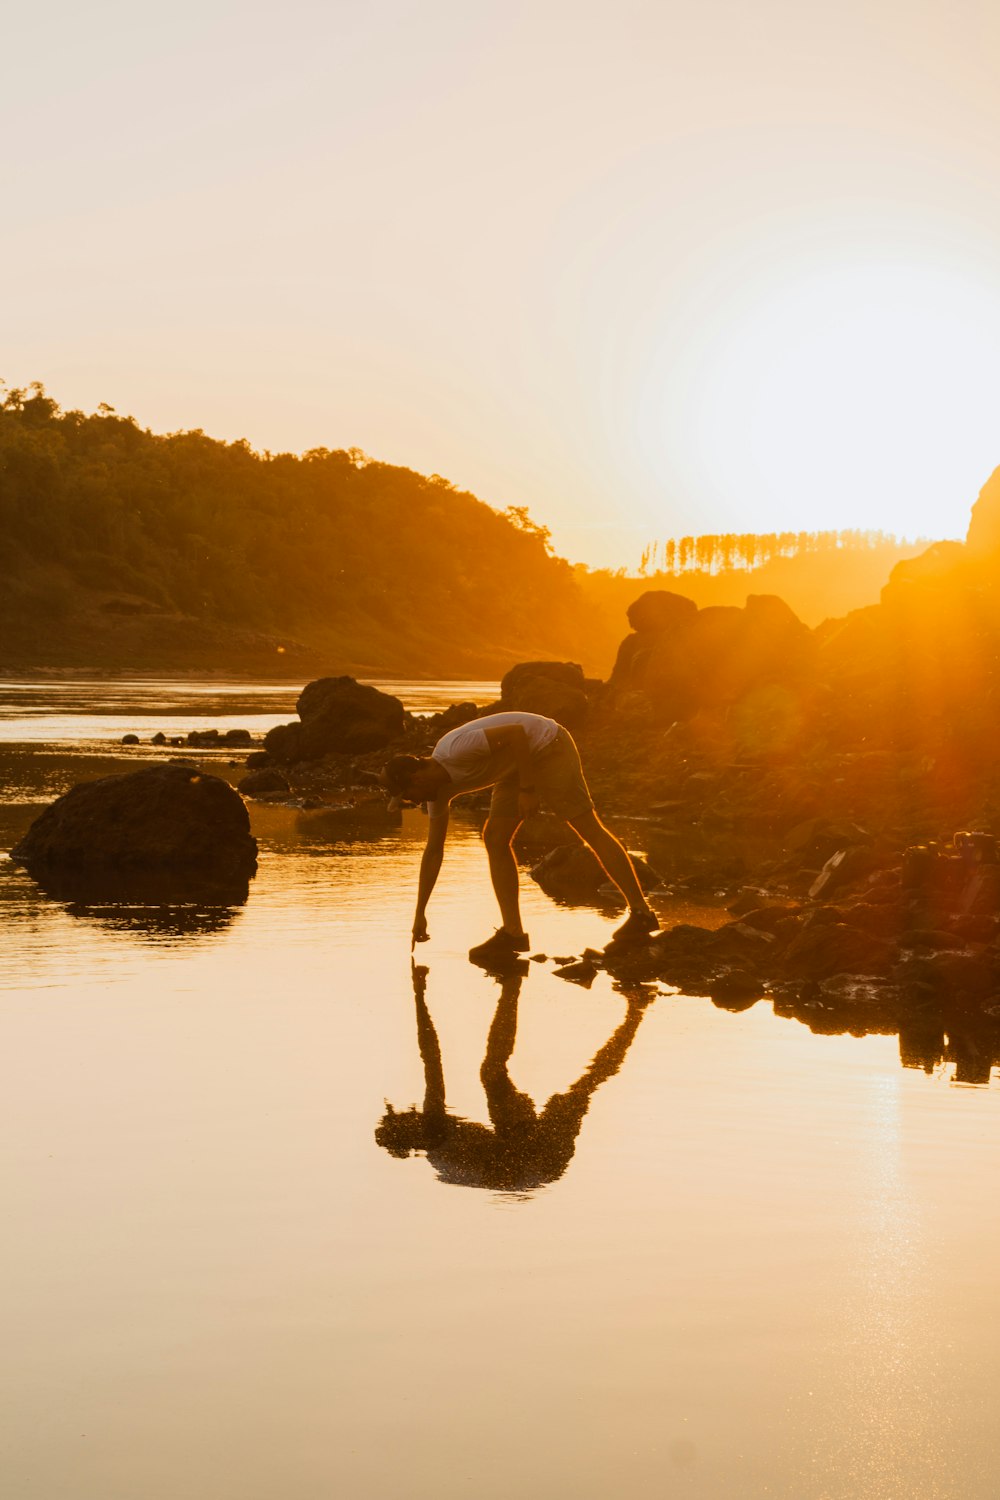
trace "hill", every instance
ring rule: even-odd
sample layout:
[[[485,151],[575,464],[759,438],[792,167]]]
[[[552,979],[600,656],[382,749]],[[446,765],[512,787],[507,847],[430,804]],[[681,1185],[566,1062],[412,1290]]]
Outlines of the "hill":
[[[6,393],[0,411],[0,672],[73,669],[264,674],[298,679],[325,674],[493,677],[517,661],[552,658],[578,660],[589,674],[607,676],[626,628],[625,609],[645,589],[666,588],[707,604],[743,604],[749,594],[778,594],[810,625],[875,601],[893,566],[925,545],[878,538],[863,546],[827,545],[817,537],[785,537],[686,538],[663,547],[664,557],[680,566],[638,576],[574,567],[552,554],[547,531],[516,506],[502,513],[443,479],[374,460],[358,450],[314,449],[300,456],[255,452],[246,441],[223,443],[198,430],[159,435],[103,405],[92,415],[61,408],[39,385]]]
[[[61,410],[40,386],[8,393],[0,412],[0,668],[93,667],[115,670],[221,668],[297,676],[321,667],[365,674],[494,675],[520,659],[569,655],[606,668],[622,626],[603,630],[567,563],[551,554],[546,533],[518,509],[502,514],[443,479],[372,460],[357,450],[313,450],[302,455],[257,453],[245,442],[223,443],[196,431],[157,435],[104,406],[95,414]]]

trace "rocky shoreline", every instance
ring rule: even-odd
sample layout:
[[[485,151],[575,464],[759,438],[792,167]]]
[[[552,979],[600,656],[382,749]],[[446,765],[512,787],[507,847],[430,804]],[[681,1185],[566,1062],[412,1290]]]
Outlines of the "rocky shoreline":
[[[428,719],[413,718],[395,701],[343,678],[313,682],[299,700],[300,723],[272,731],[239,787],[247,795],[338,807],[379,824],[377,773],[389,753],[426,752],[447,729],[502,706],[547,714],[574,731],[597,806],[605,817],[637,820],[639,849],[659,890],[722,903],[731,919],[716,927],[673,926],[637,948],[580,955],[560,972],[585,984],[603,967],[624,983],[658,982],[739,1009],[765,995],[818,1030],[898,1031],[922,1058],[958,1029],[972,1037],[963,1054],[970,1075],[1000,1057],[1000,780],[995,748],[1000,727],[1000,611],[993,585],[1000,562],[1000,470],[979,496],[966,544],[938,544],[894,569],[878,605],[809,631],[779,599],[752,598],[744,608],[703,608],[670,593],[647,592],[628,611],[630,627],[608,683],[588,679],[574,663],[524,663],[505,674],[499,704],[458,704]],[[522,862],[559,900],[600,901],[600,877],[573,848],[575,834],[544,816],[525,823],[516,844]]]
[[[896,1031],[922,1065],[964,1036],[963,1070],[976,1076],[1000,1058],[1000,605],[994,583],[1000,564],[1000,470],[978,498],[966,544],[941,543],[895,567],[878,604],[810,631],[779,598],[751,598],[743,608],[698,607],[666,591],[646,592],[627,610],[630,627],[608,682],[591,679],[573,662],[525,662],[506,672],[497,704],[457,703],[430,718],[412,715],[397,698],[346,676],[315,679],[299,695],[296,721],[272,729],[249,757],[237,790],[247,797],[324,810],[371,837],[394,827],[377,775],[390,754],[428,752],[445,731],[502,707],[554,717],[575,734],[598,810],[609,820],[630,819],[645,885],[665,896],[715,904],[729,919],[709,926],[672,925],[641,944],[575,955],[556,972],[587,985],[603,967],[621,984],[660,984],[740,1010],[764,995],[817,1030]],[[557,900],[602,904],[607,898],[603,873],[566,824],[543,814],[525,822],[514,844],[522,863]],[[194,749],[246,749],[247,732],[195,731],[183,742]]]

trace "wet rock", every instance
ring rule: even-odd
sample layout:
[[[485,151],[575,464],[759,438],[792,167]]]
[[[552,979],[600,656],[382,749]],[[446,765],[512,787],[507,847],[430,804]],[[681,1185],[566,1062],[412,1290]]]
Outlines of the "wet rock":
[[[527,858],[529,862],[536,861],[542,853],[566,844],[567,830],[566,823],[552,814],[537,812],[525,819],[518,830],[514,840],[514,848],[519,855]]]
[[[949,1006],[979,1006],[1000,997],[1000,971],[995,953],[976,954],[965,952],[934,952],[925,956],[905,952],[894,970],[896,979],[905,986],[922,985]]]
[[[274,764],[272,758],[266,750],[252,751],[246,758],[244,763],[248,769],[254,769],[272,765]]]
[[[236,788],[243,795],[257,797],[278,793],[290,793],[290,784],[286,776],[275,768],[264,768],[254,771],[241,779]]]
[[[452,729],[458,728],[478,717],[480,712],[478,706],[469,700],[452,704],[447,708],[420,721],[420,727],[431,732],[433,742]]]
[[[553,971],[556,976],[578,984],[588,989],[592,986],[598,972],[597,968],[592,962],[580,961],[561,966]]]
[[[151,737],[151,744],[158,746],[162,746],[167,744],[167,737],[162,731],[158,731]]]
[[[875,866],[876,856],[868,845],[855,845],[837,851],[827,859],[820,873],[809,887],[808,896],[813,900],[827,900],[839,889],[852,885],[869,874]]]
[[[121,744],[126,745],[138,745],[140,742],[139,737],[133,733],[128,733],[122,737]]]
[[[801,930],[789,943],[783,955],[783,968],[788,975],[821,980],[842,973],[875,975],[888,973],[896,955],[893,946],[868,933],[838,921],[830,922],[812,922]]]
[[[735,1012],[739,1012],[749,1008],[762,997],[763,989],[760,980],[752,971],[744,969],[733,969],[714,978],[711,983],[711,997],[714,1004],[721,1008]]]
[[[900,946],[907,949],[926,949],[934,951],[952,951],[963,950],[966,946],[963,938],[954,933],[933,929],[909,929],[903,931],[899,937]]]
[[[198,748],[217,748],[221,741],[221,735],[217,727],[203,730],[195,730],[188,733],[185,742],[187,746]]]
[[[227,745],[242,746],[253,745],[253,736],[249,730],[242,728],[232,728],[225,732],[223,737]]]
[[[533,661],[518,664],[508,670],[501,680],[501,703],[510,702],[510,696],[522,681],[530,679],[545,679],[582,692],[586,689],[586,681],[582,668],[578,663],[551,661]]]
[[[515,710],[539,714],[554,720],[572,731],[578,729],[587,717],[589,705],[582,668],[574,663],[534,662],[519,664],[506,673],[501,683],[500,710]]]
[[[255,873],[257,846],[250,834],[247,808],[238,794],[223,780],[172,762],[79,785],[50,805],[34,822],[11,856],[34,873],[104,877],[140,873],[192,875],[239,882]]]
[[[548,895],[566,901],[593,901],[609,878],[597,858],[585,844],[579,843],[573,845],[561,845],[552,850],[531,869],[531,875]],[[644,890],[652,890],[662,883],[659,875],[639,856],[631,855],[637,876]]]
[[[878,979],[866,974],[841,973],[819,982],[819,991],[825,998],[843,1005],[880,1007],[895,1006],[901,997],[899,987],[891,981]]]
[[[265,751],[276,761],[285,764],[318,759],[330,753],[357,754],[383,749],[404,732],[405,712],[400,700],[373,687],[345,677],[319,679],[308,684],[296,701],[301,722],[274,727],[264,738]]]

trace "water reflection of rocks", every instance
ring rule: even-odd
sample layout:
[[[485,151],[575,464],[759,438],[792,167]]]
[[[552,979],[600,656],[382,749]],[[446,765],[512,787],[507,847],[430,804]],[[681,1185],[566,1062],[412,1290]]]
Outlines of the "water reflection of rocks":
[[[574,1154],[576,1142],[593,1093],[619,1070],[637,1031],[651,993],[637,987],[627,991],[627,1014],[578,1080],[566,1090],[552,1096],[541,1110],[511,1080],[508,1067],[515,1044],[522,973],[514,973],[500,978],[500,995],[490,1030],[480,1075],[486,1097],[490,1126],[451,1114],[447,1110],[444,1070],[438,1036],[426,1002],[426,967],[413,966],[413,979],[418,1043],[424,1068],[425,1090],[423,1105],[399,1112],[389,1105],[375,1132],[376,1141],[393,1155],[402,1158],[423,1152],[442,1182],[524,1196],[562,1177]]]
[[[69,916],[90,921],[101,927],[127,931],[154,939],[201,936],[222,932],[230,926],[247,902],[250,882],[243,880],[224,884],[136,873],[114,877],[47,872],[33,877],[41,894],[61,903]]]

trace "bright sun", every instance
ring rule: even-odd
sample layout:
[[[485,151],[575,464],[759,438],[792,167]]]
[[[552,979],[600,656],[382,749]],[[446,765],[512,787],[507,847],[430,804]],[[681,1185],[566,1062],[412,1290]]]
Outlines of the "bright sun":
[[[935,265],[885,264],[831,267],[798,277],[718,314],[694,353],[666,376],[667,399],[648,403],[644,444],[650,465],[669,466],[675,486],[678,453],[685,453],[683,484],[731,510],[733,530],[865,527],[886,530],[901,536],[963,536],[974,496],[1000,458],[1000,303],[993,289]]]

